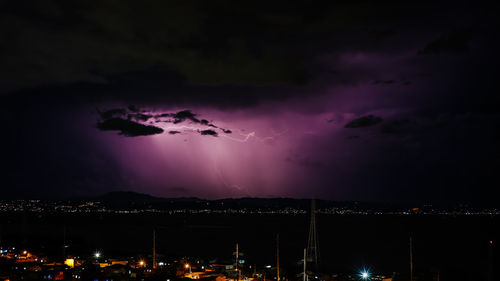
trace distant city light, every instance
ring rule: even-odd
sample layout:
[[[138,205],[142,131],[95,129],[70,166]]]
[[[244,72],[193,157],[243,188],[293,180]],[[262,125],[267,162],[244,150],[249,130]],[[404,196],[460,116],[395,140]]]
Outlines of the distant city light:
[[[142,259],[140,262],[139,260],[139,264],[140,266],[144,266],[145,263]]]
[[[187,269],[191,266],[189,264],[185,264],[185,268]]]
[[[95,258],[99,258],[101,255],[101,253],[99,252],[95,252],[94,255]]]

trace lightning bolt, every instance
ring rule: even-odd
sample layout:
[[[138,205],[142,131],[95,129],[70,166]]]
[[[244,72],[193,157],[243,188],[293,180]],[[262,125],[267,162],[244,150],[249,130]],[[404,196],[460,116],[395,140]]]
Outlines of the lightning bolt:
[[[221,168],[217,168],[216,172],[219,179],[223,185],[225,187],[230,190],[230,192],[234,194],[232,195],[235,196],[241,196],[243,192],[244,196],[252,196],[247,187],[235,184],[230,184],[226,179]],[[238,192],[237,193],[233,193],[234,191]]]
[[[201,128],[192,126],[180,125],[182,126],[171,126],[163,127],[163,129],[168,130],[186,130],[197,131]]]
[[[239,135],[243,138],[238,138],[230,136],[226,134],[221,134],[218,136],[226,138],[233,141],[243,143],[247,142],[251,139],[255,139],[260,142],[263,142],[276,139],[278,137],[288,132],[288,129],[278,133],[273,130],[273,134],[272,136],[260,137],[257,136],[255,131],[253,131],[247,134],[239,133]],[[169,126],[163,127],[163,129],[168,130],[181,130],[198,131],[203,128],[195,126],[179,125],[181,126]]]
[[[270,140],[274,140],[275,138],[284,134],[289,130],[287,129],[280,133],[277,133],[273,131],[273,136],[260,137],[256,136],[256,132],[254,132],[254,131],[247,134],[244,134],[240,133],[240,136],[244,137],[242,139],[236,138],[226,135],[221,135],[221,137],[224,137],[234,141],[243,143],[248,141],[252,138],[254,138],[258,141],[260,142],[264,142]]]

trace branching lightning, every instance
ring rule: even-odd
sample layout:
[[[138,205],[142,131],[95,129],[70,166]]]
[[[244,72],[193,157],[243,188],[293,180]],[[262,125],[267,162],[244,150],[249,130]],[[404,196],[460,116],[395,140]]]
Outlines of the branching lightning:
[[[239,133],[239,135],[243,138],[238,138],[230,136],[226,134],[222,134],[218,135],[218,136],[226,138],[233,141],[243,143],[247,142],[251,139],[254,139],[260,142],[263,142],[273,140],[280,136],[284,134],[289,130],[287,129],[281,132],[274,132],[273,130],[273,136],[259,137],[257,136],[255,131],[251,132],[247,134]],[[198,132],[202,129],[201,128],[197,126],[193,126],[182,125],[178,126],[170,126],[164,127],[162,128],[168,131],[175,130],[185,130]]]
[[[280,133],[278,133],[272,132],[275,134],[272,136],[260,137],[256,136],[256,134],[255,132],[251,132],[247,134],[244,134],[240,133],[240,136],[244,137],[242,139],[236,138],[226,135],[221,135],[221,137],[224,137],[234,141],[241,142],[243,143],[249,141],[251,137],[252,138],[255,138],[257,141],[262,142],[268,141],[270,140],[274,140],[275,138],[284,134],[289,130],[287,129]]]

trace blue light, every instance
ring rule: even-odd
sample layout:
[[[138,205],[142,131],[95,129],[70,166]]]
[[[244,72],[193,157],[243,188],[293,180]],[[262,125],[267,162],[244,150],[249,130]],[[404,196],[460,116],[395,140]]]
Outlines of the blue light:
[[[368,270],[364,269],[360,272],[360,278],[363,280],[369,280],[370,278],[370,272]]]

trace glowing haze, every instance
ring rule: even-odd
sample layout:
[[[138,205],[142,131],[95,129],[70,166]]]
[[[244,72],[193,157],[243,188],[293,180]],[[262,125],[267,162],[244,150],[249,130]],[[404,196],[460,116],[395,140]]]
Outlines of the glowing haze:
[[[180,3],[158,0],[154,6],[132,1],[119,7],[112,0],[89,6],[84,2],[64,5],[50,0],[51,6],[6,4],[11,17],[2,17],[3,26],[12,26],[12,40],[5,44],[2,55],[7,69],[0,84],[0,92],[5,103],[1,115],[4,134],[1,145],[5,168],[2,174],[5,198],[59,198],[94,195],[117,190],[127,190],[167,197],[225,198],[230,197],[313,197],[340,200],[430,202],[485,201],[496,170],[499,159],[498,141],[499,107],[496,63],[498,59],[498,35],[492,21],[497,17],[486,7],[418,3],[413,9],[398,1],[389,6],[363,2],[316,4],[273,1],[264,5],[252,2],[243,8],[236,4]],[[53,26],[58,22],[66,23],[64,30]]]

